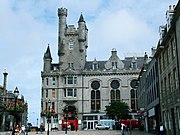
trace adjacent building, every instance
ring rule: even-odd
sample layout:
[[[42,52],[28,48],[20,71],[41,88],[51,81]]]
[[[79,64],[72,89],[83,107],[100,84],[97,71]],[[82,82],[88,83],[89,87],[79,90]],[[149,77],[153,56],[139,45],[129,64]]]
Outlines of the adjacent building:
[[[167,129],[167,134],[172,135],[180,135],[180,90],[179,86],[180,80],[180,65],[179,63],[180,57],[180,3],[179,1],[176,6],[174,5],[170,5],[166,13],[167,24],[160,27],[160,39],[158,43],[156,51],[151,61],[146,68],[145,64],[142,69],[139,76],[138,79],[139,82],[137,90],[138,90],[138,109],[144,108],[141,112],[141,118],[144,125],[144,129],[150,132],[155,131],[161,121],[164,123]],[[140,77],[144,75],[144,78]],[[140,104],[144,102],[146,104]]]
[[[136,112],[137,104],[137,95],[136,90],[137,78],[141,70],[141,68],[144,62],[144,56],[138,56],[135,54],[130,56],[126,56],[122,61],[118,56],[116,49],[112,49],[109,59],[105,61],[100,61],[95,58],[95,59],[91,61],[87,61],[88,36],[88,30],[86,23],[82,14],[81,14],[79,19],[77,28],[73,25],[67,25],[66,18],[68,13],[66,8],[59,8],[58,11],[59,22],[58,39],[58,53],[59,61],[56,63],[52,63],[51,53],[49,44],[46,51],[44,54],[44,64],[43,69],[41,73],[42,82],[41,97],[41,123],[45,126],[45,130],[49,129],[48,128],[48,122],[50,124],[49,128],[58,128],[59,130],[63,130],[66,122],[67,117],[68,126],[70,125],[71,129],[95,129],[95,124],[99,123],[103,123],[113,128],[114,122],[113,120],[108,119],[105,113],[105,106],[114,101],[122,101],[127,103],[130,107],[131,111]],[[47,122],[47,114],[48,110],[55,112],[55,115],[51,116],[50,120]],[[49,99],[50,101],[48,105]]]
[[[141,129],[144,128],[142,129],[149,132],[153,132],[155,133],[157,129],[156,129],[160,123],[161,119],[160,110],[160,104],[159,85],[158,70],[157,66],[157,62],[154,56],[155,52],[156,52],[156,48],[152,48],[152,56],[148,58],[148,56],[147,55],[146,61],[139,75],[138,80],[137,94],[138,100],[138,109],[140,112],[141,116],[139,120],[140,120]]]
[[[19,97],[17,99],[16,106],[16,110],[14,110],[15,98],[14,93],[11,91],[6,89],[7,76],[8,74],[7,72],[3,72],[4,76],[3,86],[0,85],[0,131],[9,131],[13,129],[13,123],[20,125],[18,126],[27,125],[27,121],[28,121],[27,117],[28,113],[28,105],[26,101],[25,100],[23,95],[19,95]]]
[[[165,124],[168,130],[168,134],[175,135],[176,135],[180,134],[180,99],[179,78],[179,60],[180,56],[179,52],[180,46],[180,20],[180,3],[178,2],[179,3],[175,6],[176,5],[169,6],[169,8],[166,13],[167,24],[163,26],[160,27],[160,36],[161,36],[157,49],[157,53],[155,56],[157,60],[158,64],[159,77],[160,91],[160,98],[161,112],[162,120]]]

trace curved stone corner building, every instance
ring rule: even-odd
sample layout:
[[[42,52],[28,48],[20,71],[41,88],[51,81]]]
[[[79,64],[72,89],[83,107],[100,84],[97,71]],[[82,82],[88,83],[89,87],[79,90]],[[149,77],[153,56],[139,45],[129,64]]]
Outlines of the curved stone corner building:
[[[115,121],[107,119],[106,115],[104,110],[106,105],[113,101],[123,101],[127,103],[132,110],[136,109],[136,91],[135,87],[137,78],[141,68],[144,62],[144,57],[136,57],[138,56],[127,57],[126,56],[124,60],[120,60],[115,49],[112,48],[111,55],[107,61],[99,61],[95,59],[91,61],[86,60],[87,56],[88,40],[88,30],[84,19],[81,13],[78,23],[78,28],[75,28],[74,25],[67,25],[66,21],[67,13],[67,8],[59,8],[58,11],[59,22],[58,39],[58,53],[59,61],[56,63],[52,63],[52,59],[49,44],[46,51],[44,54],[44,63],[43,70],[41,73],[42,80],[41,99],[41,122],[45,127],[46,131],[48,127],[46,115],[47,110],[52,111],[52,115],[49,121],[49,129],[57,128],[62,131],[66,126],[66,117],[67,119],[67,126],[72,130],[95,129],[95,123],[103,123],[110,126],[112,128]],[[51,102],[48,104],[49,98]]]

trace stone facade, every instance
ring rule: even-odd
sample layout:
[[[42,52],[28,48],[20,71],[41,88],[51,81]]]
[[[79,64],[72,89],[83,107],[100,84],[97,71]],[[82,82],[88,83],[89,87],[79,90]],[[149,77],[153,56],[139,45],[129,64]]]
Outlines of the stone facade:
[[[168,134],[172,135],[176,135],[180,134],[180,104],[179,77],[180,77],[179,70],[179,42],[178,42],[180,38],[178,29],[179,29],[180,4],[179,1],[175,8],[175,5],[169,6],[169,8],[166,13],[167,23],[164,30],[161,29],[162,33],[162,35],[158,45],[158,49],[156,57],[158,62],[159,79],[160,87],[160,96],[161,112],[162,120],[165,124],[168,130]]]
[[[105,106],[114,101],[122,101],[127,102],[131,110],[136,110],[136,81],[142,66],[144,62],[144,56],[138,56],[134,55],[126,57],[124,60],[120,60],[115,49],[112,49],[111,54],[108,60],[104,61],[99,61],[95,59],[92,61],[86,61],[87,54],[88,42],[88,30],[84,19],[82,13],[80,16],[77,29],[72,25],[67,25],[66,22],[67,13],[67,9],[63,8],[58,9],[59,22],[58,45],[58,50],[59,62],[53,64],[49,44],[46,51],[44,54],[44,63],[43,70],[41,73],[42,82],[41,99],[41,121],[44,125],[47,131],[48,126],[44,111],[48,109],[48,104],[49,98],[51,102],[50,109],[55,110],[55,116],[51,118],[50,123],[50,128],[59,128],[59,130],[63,130],[63,121],[68,116],[68,120],[78,120],[78,129],[95,129],[95,123],[101,123],[106,122],[112,129],[113,125],[113,121],[106,119],[105,112]],[[72,124],[72,122],[71,128],[76,128],[76,125]]]
[[[144,113],[141,115],[145,117],[145,130],[149,131],[155,131],[156,127],[158,127],[160,122],[164,123],[167,129],[167,135],[180,135],[180,92],[179,88],[180,84],[180,70],[179,65],[180,53],[180,20],[180,2],[176,5],[170,5],[166,13],[167,24],[160,27],[160,39],[158,43],[156,51],[152,60],[148,65],[146,72],[141,72],[140,76],[145,76],[140,79],[140,84],[138,88],[137,88],[140,95],[138,93],[138,101],[140,101],[138,108],[144,107]],[[145,99],[145,104],[142,105],[140,99],[141,97]],[[143,83],[146,87],[141,88],[141,83]],[[154,120],[149,123],[150,119]],[[154,72],[153,70],[154,67]]]

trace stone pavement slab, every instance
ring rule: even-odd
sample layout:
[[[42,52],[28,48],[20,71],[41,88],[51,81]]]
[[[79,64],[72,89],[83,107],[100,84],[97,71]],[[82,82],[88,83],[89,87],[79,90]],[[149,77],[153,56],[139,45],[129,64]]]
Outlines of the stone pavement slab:
[[[67,131],[67,134],[65,134],[65,131],[51,131],[50,130],[49,135],[121,135],[121,131],[119,130],[85,130],[87,131],[81,130],[76,131],[78,132],[74,131]],[[135,130],[131,132],[126,132],[126,135],[153,135],[153,134],[142,131],[136,130]],[[44,132],[41,134],[39,131],[38,134],[35,132],[29,132],[28,135],[43,135],[47,135],[47,132]]]

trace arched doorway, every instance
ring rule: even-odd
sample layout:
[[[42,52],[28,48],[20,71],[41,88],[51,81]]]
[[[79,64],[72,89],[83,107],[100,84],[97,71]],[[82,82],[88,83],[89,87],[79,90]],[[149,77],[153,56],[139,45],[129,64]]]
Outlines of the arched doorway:
[[[63,115],[64,119],[62,121],[62,130],[66,130],[66,126],[68,130],[77,130],[78,128],[78,119],[77,110],[75,106],[68,105],[64,107],[63,111]]]

